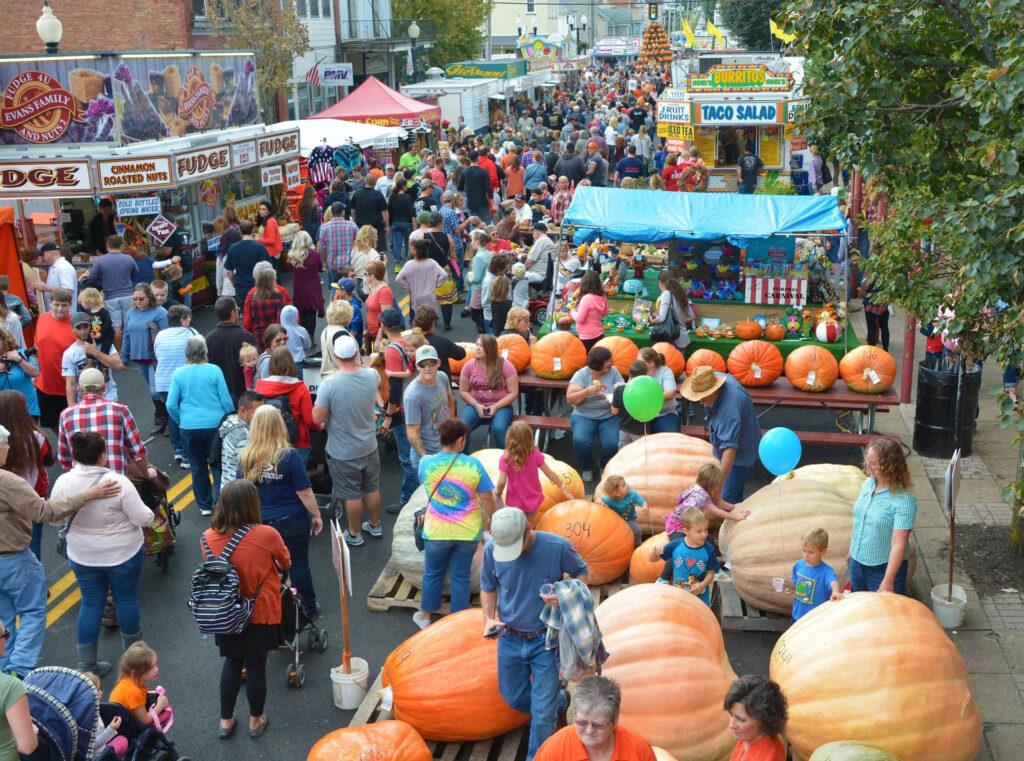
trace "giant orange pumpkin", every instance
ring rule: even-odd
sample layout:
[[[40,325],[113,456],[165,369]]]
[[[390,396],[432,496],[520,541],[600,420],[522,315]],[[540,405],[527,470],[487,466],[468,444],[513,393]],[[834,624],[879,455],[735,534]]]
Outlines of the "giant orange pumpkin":
[[[630,339],[620,336],[606,336],[597,342],[595,346],[602,346],[609,349],[612,354],[612,364],[624,378],[629,378],[629,365],[638,357],[639,349]]]
[[[665,545],[669,542],[668,533],[662,532],[645,540],[639,547],[634,550],[630,563],[630,579],[632,584],[653,583],[659,578],[664,568],[665,560],[650,561],[650,552],[652,547]]]
[[[513,364],[517,372],[522,372],[529,366],[531,353],[529,344],[522,336],[515,334],[506,334],[498,337],[497,342],[499,354]]]
[[[708,442],[680,433],[659,433],[648,435],[620,449],[603,470],[602,476],[620,475],[646,500],[650,514],[638,516],[638,521],[646,534],[655,534],[664,531],[664,519],[674,510],[678,495],[694,484],[700,467],[707,463],[718,463]],[[594,493],[595,500],[608,495],[600,484]]]
[[[484,619],[480,609],[472,608],[446,616],[403,642],[387,657],[382,672],[382,684],[392,690],[394,717],[408,723],[426,739],[448,742],[469,742],[497,737],[527,722],[530,715],[513,710],[505,703],[498,690],[497,663],[497,640],[483,638]]]
[[[469,360],[475,358],[475,343],[467,342],[460,342],[456,344],[465,350],[466,355],[462,360],[449,359],[449,366],[453,376],[460,374],[463,367]]]
[[[904,761],[975,761],[982,740],[982,724],[979,709],[972,695],[966,667],[958,649],[928,608],[908,596],[885,593],[859,592],[837,602],[827,602],[797,621],[777,642],[770,660],[770,677],[777,682],[788,699],[787,739],[801,758],[808,758],[818,747],[830,742],[844,740],[865,742],[891,752]]]
[[[653,349],[664,357],[666,366],[669,367],[675,377],[678,378],[686,372],[686,361],[682,353],[672,344],[665,342],[660,342],[653,345]]]
[[[365,761],[369,759],[376,761],[432,761],[432,753],[420,735],[405,721],[389,720],[334,730],[319,740],[308,753],[307,761]]]
[[[631,528],[619,515],[605,505],[580,499],[563,502],[554,506],[546,512],[537,525],[537,530],[562,536],[570,542],[588,566],[588,583],[595,585],[608,583],[621,577],[629,566],[634,547],[634,537]]]
[[[545,464],[553,470],[558,477],[557,483],[550,480],[543,472],[539,473],[544,499],[536,512],[528,514],[530,525],[535,528],[543,514],[556,504],[567,501],[561,489],[563,485],[567,486],[576,499],[583,499],[585,495],[585,486],[578,472],[571,466],[545,453]],[[499,462],[504,450],[493,448],[475,451],[472,455],[481,462],[491,479],[496,484],[500,475]]]
[[[814,392],[825,391],[832,387],[838,377],[839,369],[838,363],[832,354],[823,347],[809,345],[796,348],[785,360],[785,373],[787,378],[797,389]]]
[[[844,356],[839,364],[839,373],[850,389],[861,393],[878,394],[887,391],[894,383],[897,370],[896,361],[889,353],[878,347],[863,345],[853,349]]]
[[[704,366],[711,366],[715,372],[726,373],[727,369],[726,363],[722,356],[716,352],[709,349],[702,349],[695,350],[686,361],[686,371],[687,375],[692,375],[697,367]]]
[[[772,344],[761,340],[751,340],[737,345],[730,353],[727,363],[728,371],[744,386],[756,387],[771,385],[783,372],[783,360],[779,349]]]
[[[747,320],[737,322],[735,329],[735,334],[737,338],[745,340],[757,339],[762,337],[763,329],[759,322]]]
[[[679,761],[726,761],[737,743],[728,728],[728,717],[722,702],[735,675],[728,661],[720,628],[714,615],[704,603],[690,593],[670,585],[643,584],[629,587],[609,597],[598,607],[596,615],[609,656],[603,667],[603,675],[615,680],[621,688],[620,724],[638,732],[651,743],[664,749]]]
[[[586,350],[579,338],[568,331],[559,330],[542,337],[534,346],[531,354],[530,365],[538,376],[555,379],[567,379],[586,365]]]

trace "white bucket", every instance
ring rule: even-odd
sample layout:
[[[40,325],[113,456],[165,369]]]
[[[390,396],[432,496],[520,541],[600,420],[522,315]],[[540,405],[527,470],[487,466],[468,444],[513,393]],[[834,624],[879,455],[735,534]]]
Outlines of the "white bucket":
[[[961,626],[964,622],[967,597],[963,588],[953,583],[951,601],[949,597],[950,585],[946,583],[933,586],[931,593],[932,607],[933,611],[943,628],[952,629]]]
[[[358,708],[367,692],[369,668],[366,660],[352,656],[350,660],[350,674],[343,673],[343,666],[338,666],[331,669],[331,677],[334,703],[336,707],[347,710]]]

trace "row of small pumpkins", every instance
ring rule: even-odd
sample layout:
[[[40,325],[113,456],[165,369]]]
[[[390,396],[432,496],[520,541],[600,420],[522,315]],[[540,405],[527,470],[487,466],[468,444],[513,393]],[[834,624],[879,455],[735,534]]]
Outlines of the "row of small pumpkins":
[[[691,374],[696,367],[709,364],[718,372],[729,372],[743,385],[753,387],[768,386],[784,374],[793,386],[803,391],[818,392],[829,390],[840,376],[852,391],[870,394],[884,393],[894,384],[897,367],[894,358],[883,349],[865,345],[854,348],[839,361],[825,348],[814,345],[801,346],[790,353],[784,362],[780,351],[774,344],[759,340],[748,340],[738,345],[731,351],[727,361],[711,349],[697,349],[687,360],[674,345],[664,342],[655,344],[653,348],[664,356],[666,364],[678,378],[684,373]],[[555,331],[538,340],[533,350],[522,336],[510,333],[497,338],[499,353],[522,373],[529,365],[540,378],[568,379],[586,364],[586,351],[580,339],[568,331]],[[623,377],[628,377],[628,367],[638,356],[639,350],[632,340],[621,336],[606,336],[596,344],[611,350],[613,364]],[[460,343],[467,353],[465,360],[450,360],[451,371],[458,374],[467,361],[476,354],[472,343]]]

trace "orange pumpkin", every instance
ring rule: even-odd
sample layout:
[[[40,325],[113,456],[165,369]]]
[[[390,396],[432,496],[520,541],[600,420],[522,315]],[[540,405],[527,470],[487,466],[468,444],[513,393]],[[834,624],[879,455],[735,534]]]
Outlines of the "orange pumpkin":
[[[692,375],[697,367],[704,366],[711,366],[717,372],[723,373],[727,372],[726,362],[721,355],[712,350],[702,348],[694,351],[686,361],[686,371],[687,375]]]
[[[646,539],[640,546],[634,550],[630,563],[630,579],[632,584],[653,583],[658,579],[664,569],[664,560],[650,561],[650,551],[652,547],[667,544],[669,540],[667,533],[663,532]]]
[[[499,355],[511,362],[518,372],[523,372],[530,363],[530,348],[528,343],[522,336],[514,334],[508,334],[497,337],[497,342]]]
[[[331,732],[319,740],[308,753],[307,761],[365,761],[370,758],[376,761],[432,761],[432,753],[420,735],[406,721],[388,720],[364,725],[343,728]]]
[[[807,345],[796,348],[785,360],[785,373],[787,378],[797,389],[814,392],[824,391],[832,387],[838,377],[839,369],[838,363],[833,355],[823,347]]]
[[[475,343],[467,342],[458,342],[458,345],[465,350],[466,355],[462,360],[449,359],[449,366],[453,376],[460,374],[463,367],[469,360],[475,358]],[[386,382],[382,387],[386,387]]]
[[[634,535],[628,524],[615,512],[603,504],[581,500],[572,500],[556,505],[546,512],[537,525],[537,530],[562,536],[571,543],[588,566],[588,582],[593,585],[605,584],[620,578],[629,566],[634,547]]]
[[[860,741],[877,746],[906,761],[974,761],[982,740],[982,719],[968,680],[967,669],[957,647],[928,608],[910,597],[888,593],[858,592],[836,602],[826,602],[799,620],[778,641],[771,656],[770,675],[787,697],[789,714],[785,734],[797,754],[806,759],[823,744],[840,740]],[[822,664],[827,664],[827,679],[823,679]],[[605,643],[611,653],[615,652],[606,637]]]
[[[853,349],[844,356],[839,364],[839,373],[850,389],[862,393],[877,394],[885,392],[893,385],[896,376],[897,366],[895,359],[886,351],[878,347],[863,345]]]
[[[629,377],[629,365],[638,358],[639,350],[632,340],[619,336],[606,336],[598,341],[595,346],[603,346],[611,351],[613,365],[625,379]]]
[[[609,597],[598,608],[596,614],[610,658],[603,664],[603,675],[615,680],[621,688],[620,722],[681,761],[726,761],[737,743],[728,727],[728,715],[722,707],[724,698],[735,675],[728,661],[720,628],[714,615],[702,601],[682,589],[663,584],[643,584],[629,587]]]
[[[497,663],[497,640],[483,638],[484,620],[480,609],[472,608],[446,616],[403,642],[386,659],[382,672],[382,685],[392,689],[394,717],[408,723],[426,739],[448,742],[469,742],[497,737],[527,722],[530,715],[513,710],[505,703],[498,690]]]
[[[773,344],[758,340],[742,342],[731,351],[727,362],[728,370],[742,385],[754,387],[768,386],[781,376],[783,369],[782,353]]]
[[[653,345],[653,349],[664,357],[666,366],[669,367],[675,377],[678,378],[686,372],[686,361],[682,353],[672,344],[665,342],[660,342]]]
[[[567,331],[555,331],[539,339],[534,346],[531,354],[530,365],[536,374],[541,377],[556,379],[568,379],[586,364],[586,351],[582,342],[578,337]]]
[[[762,326],[758,323],[748,319],[737,323],[735,327],[735,333],[736,337],[745,340],[757,339],[761,337],[763,332]]]
[[[530,525],[535,529],[541,517],[552,507],[567,500],[561,489],[562,485],[567,486],[572,494],[578,499],[585,498],[585,486],[578,472],[571,466],[545,453],[545,464],[549,466],[559,478],[557,482],[552,482],[543,472],[539,473],[544,500],[536,511],[527,515]],[[493,482],[497,483],[500,474],[499,462],[504,450],[493,448],[475,451],[472,455],[481,462]]]
[[[706,463],[718,463],[708,442],[680,433],[659,433],[648,435],[620,449],[603,470],[603,477],[619,475],[648,502],[649,516],[639,516],[639,522],[646,534],[655,534],[664,530],[664,520],[675,508],[678,495],[694,484],[698,470]],[[593,495],[595,500],[607,495],[600,484]]]
[[[764,334],[767,339],[771,341],[780,341],[786,339],[786,329],[778,320],[774,320],[766,326]]]

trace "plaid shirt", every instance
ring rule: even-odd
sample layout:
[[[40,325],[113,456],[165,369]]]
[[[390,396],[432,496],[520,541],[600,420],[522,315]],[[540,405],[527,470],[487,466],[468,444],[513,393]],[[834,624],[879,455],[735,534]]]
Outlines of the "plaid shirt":
[[[546,649],[559,648],[559,660],[563,677],[577,679],[586,673],[601,673],[601,664],[609,657],[603,646],[602,635],[597,622],[593,598],[587,585],[580,579],[570,579],[554,583],[559,607],[545,606],[540,618],[548,627],[545,640]],[[558,636],[563,628],[568,638]]]
[[[572,188],[565,190],[558,190],[552,198],[551,211],[552,219],[556,224],[560,224],[564,218],[571,203],[573,195]]]
[[[461,233],[457,231],[457,228],[462,222],[461,214],[449,205],[446,204],[441,206],[441,212],[443,220],[442,231],[452,237],[455,245],[456,253],[459,254],[457,261],[461,262],[461,255],[466,247]]]
[[[912,530],[917,509],[917,499],[913,492],[895,492],[887,488],[875,494],[876,479],[870,476],[863,484],[858,498],[854,505],[854,521],[849,552],[853,559],[865,566],[883,565],[888,562],[894,530]],[[909,558],[909,541],[903,559]]]
[[[274,323],[279,323],[282,310],[288,304],[280,292],[276,292],[271,298],[257,301],[255,297],[247,299],[244,305],[245,313],[243,317],[244,327],[255,335],[257,342],[257,346],[260,350],[264,349],[262,339],[265,328]]]
[[[108,401],[98,394],[89,393],[84,396],[82,401],[62,411],[59,419],[57,459],[66,470],[73,468],[70,440],[72,435],[79,431],[99,433],[105,438],[107,450],[108,468],[122,475],[127,475],[127,463],[126,454],[134,461],[143,459],[147,453],[132,413],[124,404]]]
[[[352,262],[351,252],[359,228],[351,221],[336,217],[325,223],[319,229],[319,245],[330,269],[335,271],[344,266],[350,266]]]

